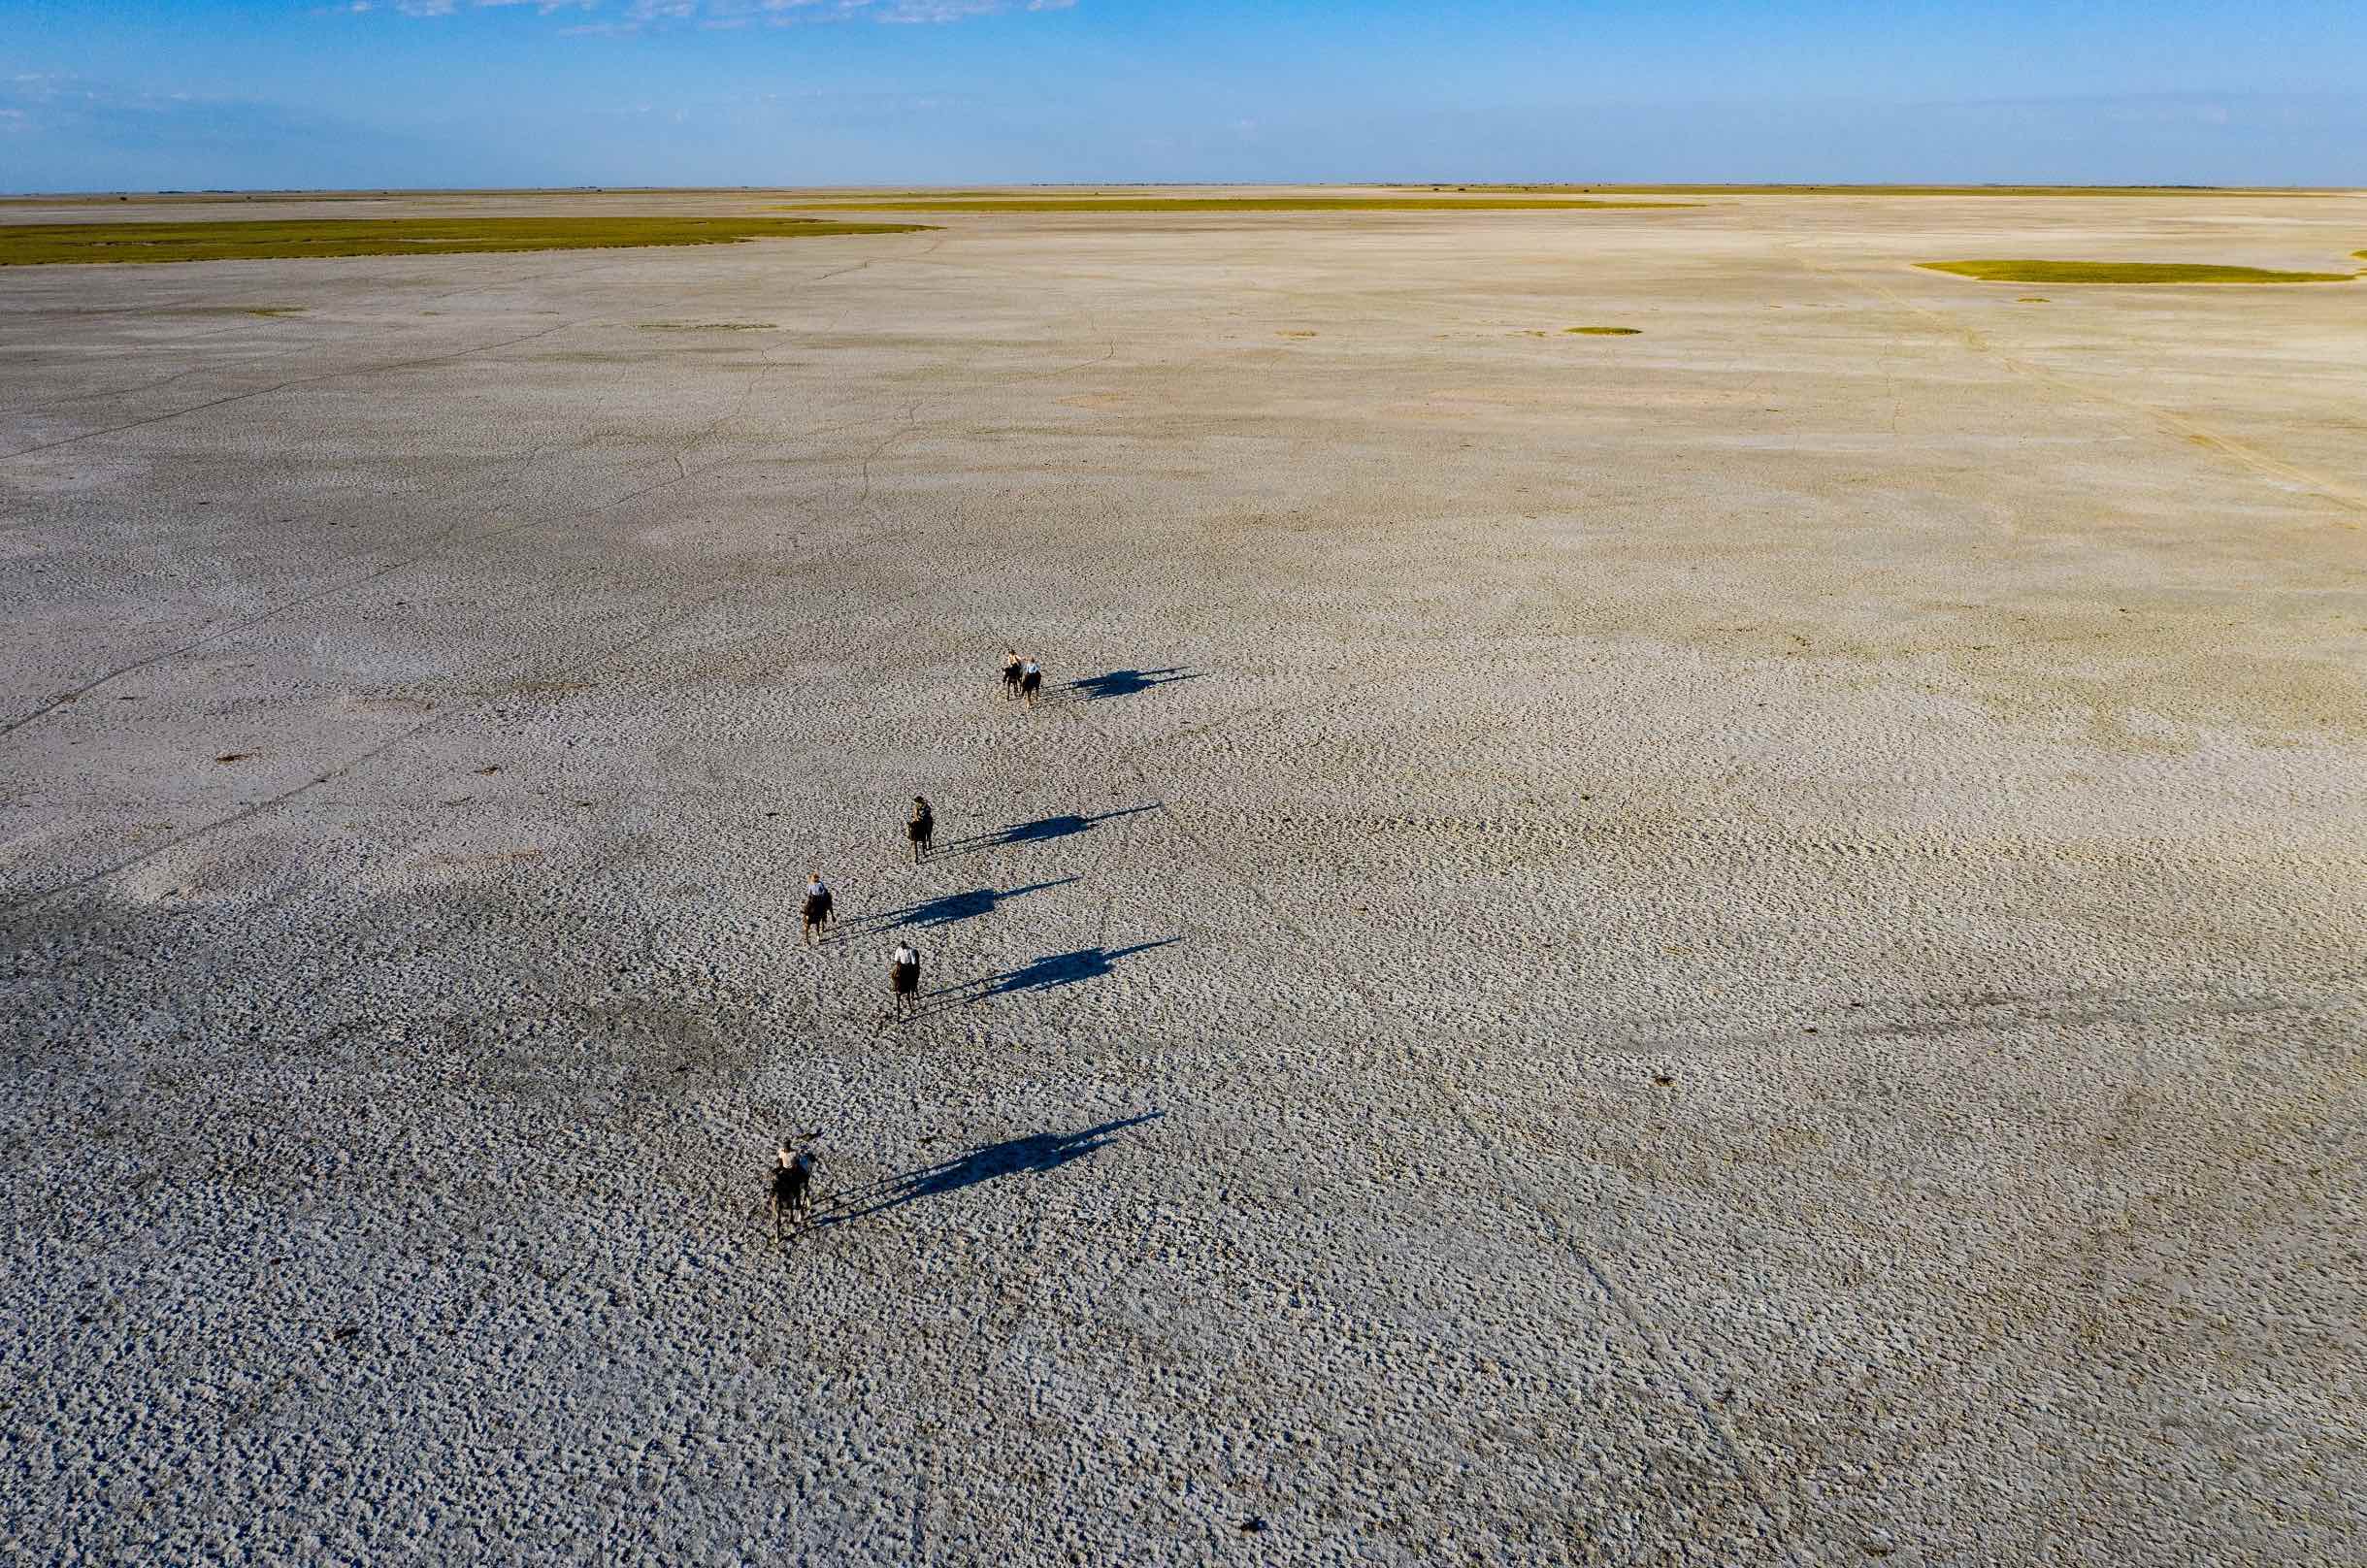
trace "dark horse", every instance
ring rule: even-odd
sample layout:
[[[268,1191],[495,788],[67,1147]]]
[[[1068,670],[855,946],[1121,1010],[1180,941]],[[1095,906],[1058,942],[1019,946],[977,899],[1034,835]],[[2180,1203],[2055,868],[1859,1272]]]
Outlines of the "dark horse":
[[[891,958],[892,1017],[904,1017],[918,1008],[918,994],[920,979],[920,956],[908,943],[900,943]]]
[[[802,930],[805,940],[809,944],[815,942],[823,932],[830,918],[834,899],[828,887],[820,883],[817,871],[805,887],[802,909]]]
[[[934,831],[934,812],[926,798],[915,796],[907,821],[906,832],[915,865],[929,856]]]
[[[810,1220],[813,1160],[809,1152],[794,1152],[791,1145],[785,1138],[777,1150],[777,1163],[772,1179],[771,1209],[774,1240],[779,1240],[785,1221],[793,1228],[801,1228]]]

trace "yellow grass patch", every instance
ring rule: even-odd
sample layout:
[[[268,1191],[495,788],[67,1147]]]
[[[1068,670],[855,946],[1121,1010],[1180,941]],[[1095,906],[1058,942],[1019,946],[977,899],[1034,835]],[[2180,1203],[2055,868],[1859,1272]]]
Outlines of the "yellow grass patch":
[[[1968,260],[1916,264],[1923,269],[1988,281],[2107,284],[2279,283],[2351,281],[2351,274],[2279,271],[2227,265],[2029,260]]]
[[[880,223],[835,224],[805,218],[595,216],[433,219],[403,218],[0,225],[0,265],[125,263],[469,253],[728,244],[756,239],[796,239],[869,233],[910,233],[923,226]]]

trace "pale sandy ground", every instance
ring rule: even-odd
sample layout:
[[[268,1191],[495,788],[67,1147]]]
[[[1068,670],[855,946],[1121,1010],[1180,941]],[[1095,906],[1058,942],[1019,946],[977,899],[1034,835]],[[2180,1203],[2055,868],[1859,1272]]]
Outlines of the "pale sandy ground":
[[[2367,1556],[2360,982],[2367,965],[2367,289],[2003,288],[1910,271],[1914,259],[2021,254],[2331,267],[2367,243],[2367,198],[2195,200],[1736,198],[1679,212],[938,218],[938,233],[721,248],[0,272],[0,584],[9,621],[1,919],[10,940],[0,1555],[12,1561],[2352,1564]],[[832,1220],[782,1256],[750,1218],[773,1136],[826,1127]],[[1021,715],[989,693],[1011,639],[1068,679],[1140,670]],[[944,996],[920,1023],[881,1028],[885,950],[916,938]],[[851,916],[837,946],[801,950],[790,892],[818,864]],[[900,801],[920,790],[958,854],[900,865]]]

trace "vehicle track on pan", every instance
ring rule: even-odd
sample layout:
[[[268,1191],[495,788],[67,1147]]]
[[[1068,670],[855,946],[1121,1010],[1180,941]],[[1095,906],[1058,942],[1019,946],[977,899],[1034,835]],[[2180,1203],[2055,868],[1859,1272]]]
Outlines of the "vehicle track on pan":
[[[1433,1089],[1473,1142],[1489,1155],[1495,1175],[1531,1214],[1545,1235],[1567,1250],[1660,1372],[1675,1385],[1705,1433],[1732,1469],[1747,1495],[1766,1517],[1788,1560],[1811,1564],[1815,1557],[1803,1554],[1790,1509],[1768,1486],[1736,1432],[1719,1412],[1705,1386],[1671,1334],[1660,1327],[1570,1228],[1553,1216],[1532,1184],[1518,1176],[1522,1161],[1473,1107],[1471,1100],[1440,1078],[1432,1078]],[[1301,955],[1312,957],[1334,975],[1341,988],[1358,996],[1372,1017],[1387,1017],[1391,1007],[1352,970],[1331,957],[1331,944],[1295,921],[1253,876],[1245,875],[1171,810],[1163,814],[1189,854],[1260,905],[1274,926],[1292,934]],[[1146,771],[1135,767],[1145,790],[1153,788]]]
[[[2073,378],[1992,344],[1977,328],[1916,301],[1876,280],[1837,270],[1797,253],[1810,241],[1798,240],[1783,243],[1802,269],[1858,290],[1921,319],[2017,375],[2081,402],[2102,404],[2189,443],[2203,446],[2262,476],[2299,486],[2348,511],[2367,517],[2367,493],[2340,477],[2275,458],[2248,444],[2161,408]]]
[[[1747,1495],[1766,1517],[1786,1556],[1795,1564],[1815,1561],[1798,1544],[1790,1509],[1766,1483],[1736,1433],[1712,1402],[1704,1384],[1671,1335],[1657,1324],[1567,1225],[1554,1218],[1532,1185],[1520,1177],[1520,1160],[1464,1096],[1440,1077],[1432,1081],[1465,1133],[1488,1154],[1498,1179],[1530,1212],[1547,1237],[1566,1248],[1655,1364],[1677,1388],[1704,1431],[1730,1466]],[[1292,934],[1301,955],[1313,956],[1375,1019],[1390,1015],[1389,1003],[1333,956],[1333,945],[1301,926],[1268,894],[1263,883],[1215,850],[1178,812],[1165,804],[1160,815],[1186,852],[1263,908],[1274,926]],[[1295,698],[1247,706],[1120,749],[1112,759],[1132,771],[1144,797],[1167,798],[1143,765],[1143,758],[1160,746],[1213,732],[1276,709],[1300,704]],[[1409,670],[1393,667],[1332,688],[1339,699],[1383,682],[1408,678]],[[1511,625],[1517,610],[1508,606],[1493,631],[1499,634]]]
[[[425,539],[425,547],[398,561],[350,575],[279,603],[179,646],[115,668],[76,687],[56,694],[38,707],[0,725],[0,738],[122,675],[174,659],[303,607],[443,557],[515,534],[573,522],[735,466],[730,457],[692,471],[683,462],[684,456],[743,411],[759,381],[780,367],[770,348],[758,350],[766,362],[752,376],[732,408],[685,438],[656,461],[673,466],[674,475],[641,484],[596,503],[488,529],[471,530],[457,523]],[[554,328],[446,357],[455,358],[550,335],[569,326],[600,325],[598,318],[584,318]],[[503,483],[494,477],[444,500],[446,508]],[[869,260],[804,280],[807,286],[870,267]],[[827,426],[788,433],[786,440],[804,440],[846,426]],[[588,435],[565,450],[580,452],[599,439]],[[539,446],[516,461],[521,465],[532,462],[542,448]]]
[[[454,705],[435,717],[408,727],[375,746],[273,797],[257,801],[115,863],[99,870],[12,901],[0,907],[0,920],[12,919],[62,896],[98,883],[215,832],[275,811],[323,784],[342,778],[417,736],[443,727],[476,712],[496,699],[489,697]],[[681,610],[668,612],[658,626],[554,670],[536,674],[536,683],[550,683],[593,669],[633,647],[641,646],[674,629],[681,621],[737,593],[748,590],[746,583],[731,583]],[[677,479],[661,481],[558,518],[538,519],[479,534],[470,543],[527,528],[570,520],[683,481]],[[351,587],[428,558],[424,556],[375,571],[362,577],[306,595],[305,604],[328,597],[343,587]],[[77,696],[80,692],[53,702],[35,713],[0,729],[3,735]],[[189,646],[200,646],[240,628],[229,628]],[[868,260],[826,276],[841,276],[869,265]],[[86,691],[115,676],[110,673],[81,690]],[[175,656],[167,653],[142,663],[152,663]],[[748,392],[744,388],[740,403],[735,407],[743,407]],[[713,421],[707,429],[719,428],[723,420]],[[273,611],[245,623],[267,618]],[[687,441],[675,449],[686,449]]]

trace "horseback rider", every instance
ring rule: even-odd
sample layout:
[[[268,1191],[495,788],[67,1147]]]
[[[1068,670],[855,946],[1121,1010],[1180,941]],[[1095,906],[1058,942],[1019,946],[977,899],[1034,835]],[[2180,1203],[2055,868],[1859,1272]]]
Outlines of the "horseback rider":
[[[894,1013],[901,1017],[916,1007],[920,969],[920,957],[908,942],[900,942],[891,958],[891,984]]]
[[[817,869],[809,873],[809,879],[804,890],[802,913],[803,933],[808,943],[815,941],[831,915],[834,896]]]
[[[926,797],[915,796],[908,815],[906,830],[914,863],[918,864],[929,852],[934,831],[934,812]]]
[[[773,1173],[771,1202],[774,1239],[779,1240],[784,1219],[800,1225],[807,1218],[810,1208],[810,1188],[816,1162],[809,1137],[806,1147],[794,1150],[790,1139],[784,1135],[776,1150],[776,1167]]]

